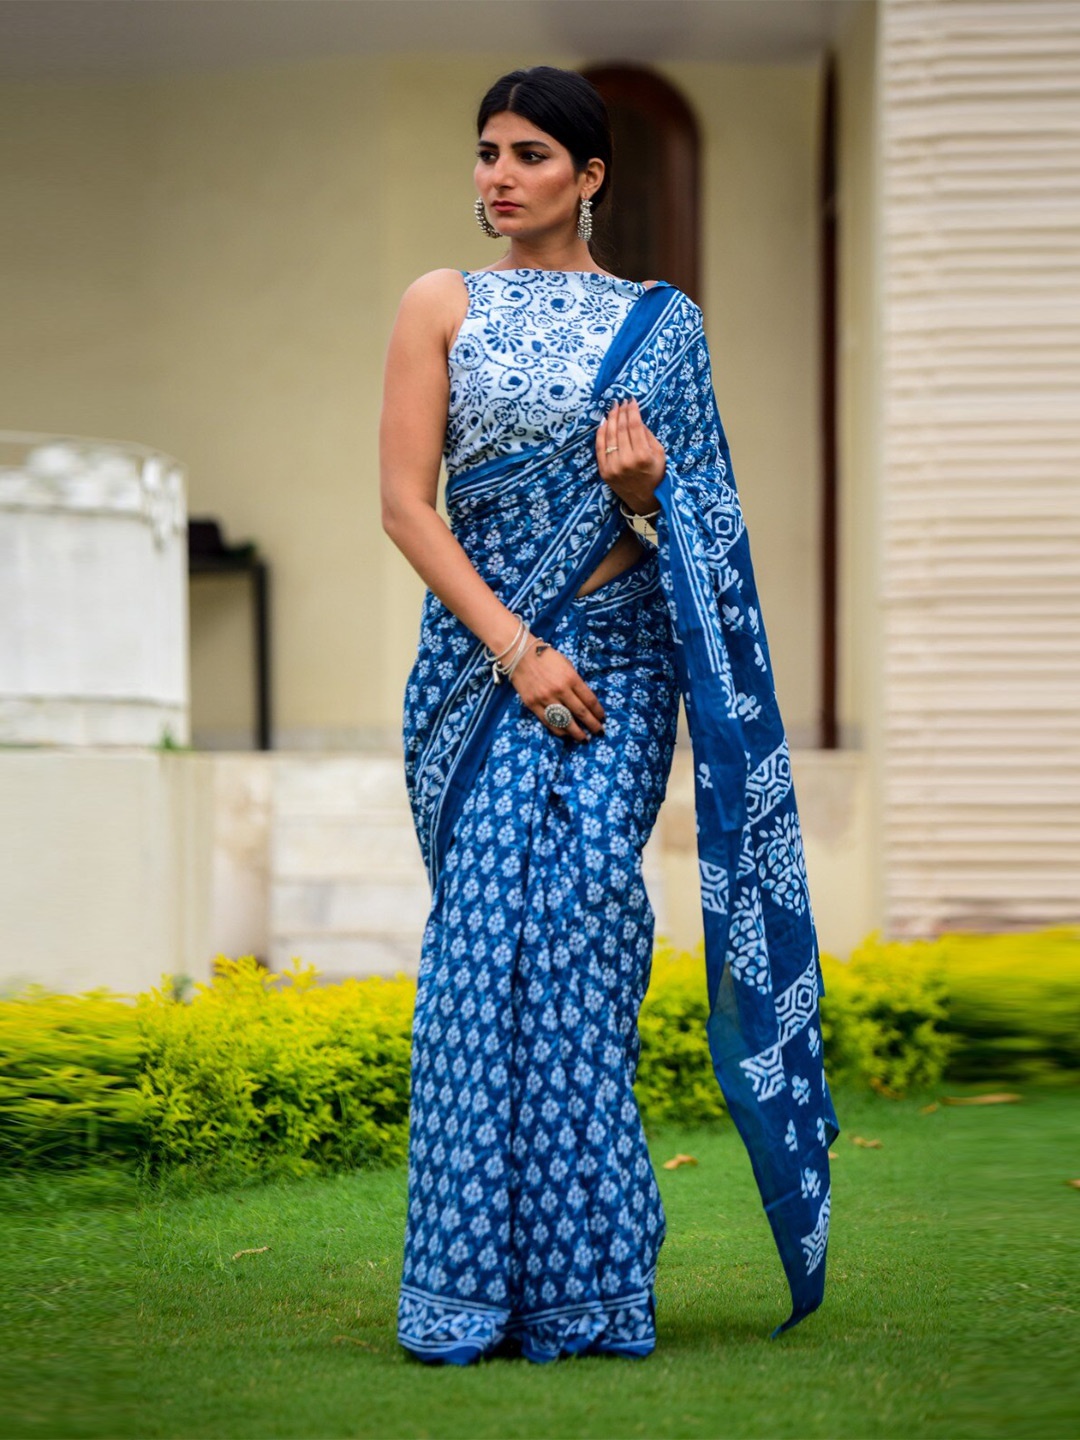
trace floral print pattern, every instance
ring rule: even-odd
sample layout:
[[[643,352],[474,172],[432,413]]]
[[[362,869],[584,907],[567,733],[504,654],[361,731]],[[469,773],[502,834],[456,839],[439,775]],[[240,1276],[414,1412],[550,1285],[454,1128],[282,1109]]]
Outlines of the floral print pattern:
[[[587,398],[613,334],[645,287],[640,283],[594,273],[518,268],[499,271],[472,271],[464,276],[469,295],[467,312],[448,355],[450,386],[446,448],[456,469],[499,455],[509,455],[548,440],[560,441],[568,433]]]

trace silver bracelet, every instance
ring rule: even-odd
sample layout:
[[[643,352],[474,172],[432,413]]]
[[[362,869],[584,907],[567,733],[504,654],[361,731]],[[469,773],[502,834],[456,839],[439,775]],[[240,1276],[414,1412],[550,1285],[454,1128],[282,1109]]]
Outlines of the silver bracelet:
[[[641,519],[647,521],[653,519],[661,513],[662,506],[651,512],[643,513],[628,510],[620,500],[619,507],[623,517],[629,520]]]
[[[494,662],[501,659],[515,647],[521,635],[523,627],[527,629],[523,616],[515,613],[511,617],[517,620],[518,626],[513,639],[503,651],[496,653],[486,646],[484,650],[485,659],[489,662]]]
[[[503,677],[509,678],[513,673],[528,647],[531,633],[528,623],[523,620],[517,636],[517,647],[512,657],[507,662],[496,659],[492,662],[492,671],[493,683],[500,684]]]

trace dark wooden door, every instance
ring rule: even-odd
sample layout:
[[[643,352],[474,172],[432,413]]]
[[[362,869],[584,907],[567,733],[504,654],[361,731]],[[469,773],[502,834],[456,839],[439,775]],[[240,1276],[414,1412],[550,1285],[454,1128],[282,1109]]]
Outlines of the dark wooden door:
[[[594,217],[594,236],[609,268],[632,280],[663,279],[677,286],[697,303],[702,305],[700,251],[700,127],[686,100],[664,77],[645,67],[605,64],[581,70],[602,95],[610,115],[613,134],[613,161],[610,193]]]

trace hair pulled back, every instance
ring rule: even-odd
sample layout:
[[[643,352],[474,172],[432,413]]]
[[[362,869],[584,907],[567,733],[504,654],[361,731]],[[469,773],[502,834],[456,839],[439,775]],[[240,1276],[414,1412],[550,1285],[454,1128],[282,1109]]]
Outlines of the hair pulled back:
[[[496,81],[482,98],[477,115],[477,135],[481,135],[485,124],[491,116],[507,110],[531,121],[564,146],[571,156],[576,174],[580,175],[591,158],[602,159],[605,169],[603,180],[591,198],[594,209],[599,207],[607,193],[612,173],[612,137],[610,119],[604,100],[594,85],[578,72],[549,66],[539,65],[510,72]]]

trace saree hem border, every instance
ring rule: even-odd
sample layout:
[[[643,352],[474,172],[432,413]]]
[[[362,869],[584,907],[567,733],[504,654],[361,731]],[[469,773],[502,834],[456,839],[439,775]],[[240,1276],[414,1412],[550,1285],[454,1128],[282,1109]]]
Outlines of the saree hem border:
[[[642,1359],[656,1349],[655,1266],[651,1267],[644,1287],[608,1299],[600,1298],[530,1311],[517,1311],[483,1302],[443,1296],[411,1284],[401,1284],[403,1298],[440,1308],[456,1320],[464,1318],[488,1322],[492,1328],[488,1337],[458,1337],[429,1341],[398,1328],[398,1344],[422,1360],[464,1365],[490,1354],[508,1339],[520,1342],[524,1357],[534,1363],[544,1363],[584,1352],[619,1354]],[[635,1305],[648,1311],[652,1335],[640,1340],[605,1337],[614,1315]],[[561,1321],[583,1322],[602,1318],[605,1327],[592,1335],[567,1333],[555,1343],[543,1344],[531,1331],[536,1327],[556,1325]]]
[[[506,1306],[433,1292],[409,1282],[402,1282],[400,1289],[402,1295],[450,1309],[480,1313],[503,1317],[512,1325],[552,1320],[568,1315],[589,1313],[601,1309],[620,1308],[643,1299],[647,1300],[655,1287],[656,1269],[654,1265],[647,1274],[643,1285],[631,1291],[624,1292],[611,1298],[600,1298],[572,1302],[566,1305],[551,1306],[530,1310],[515,1310]]]

